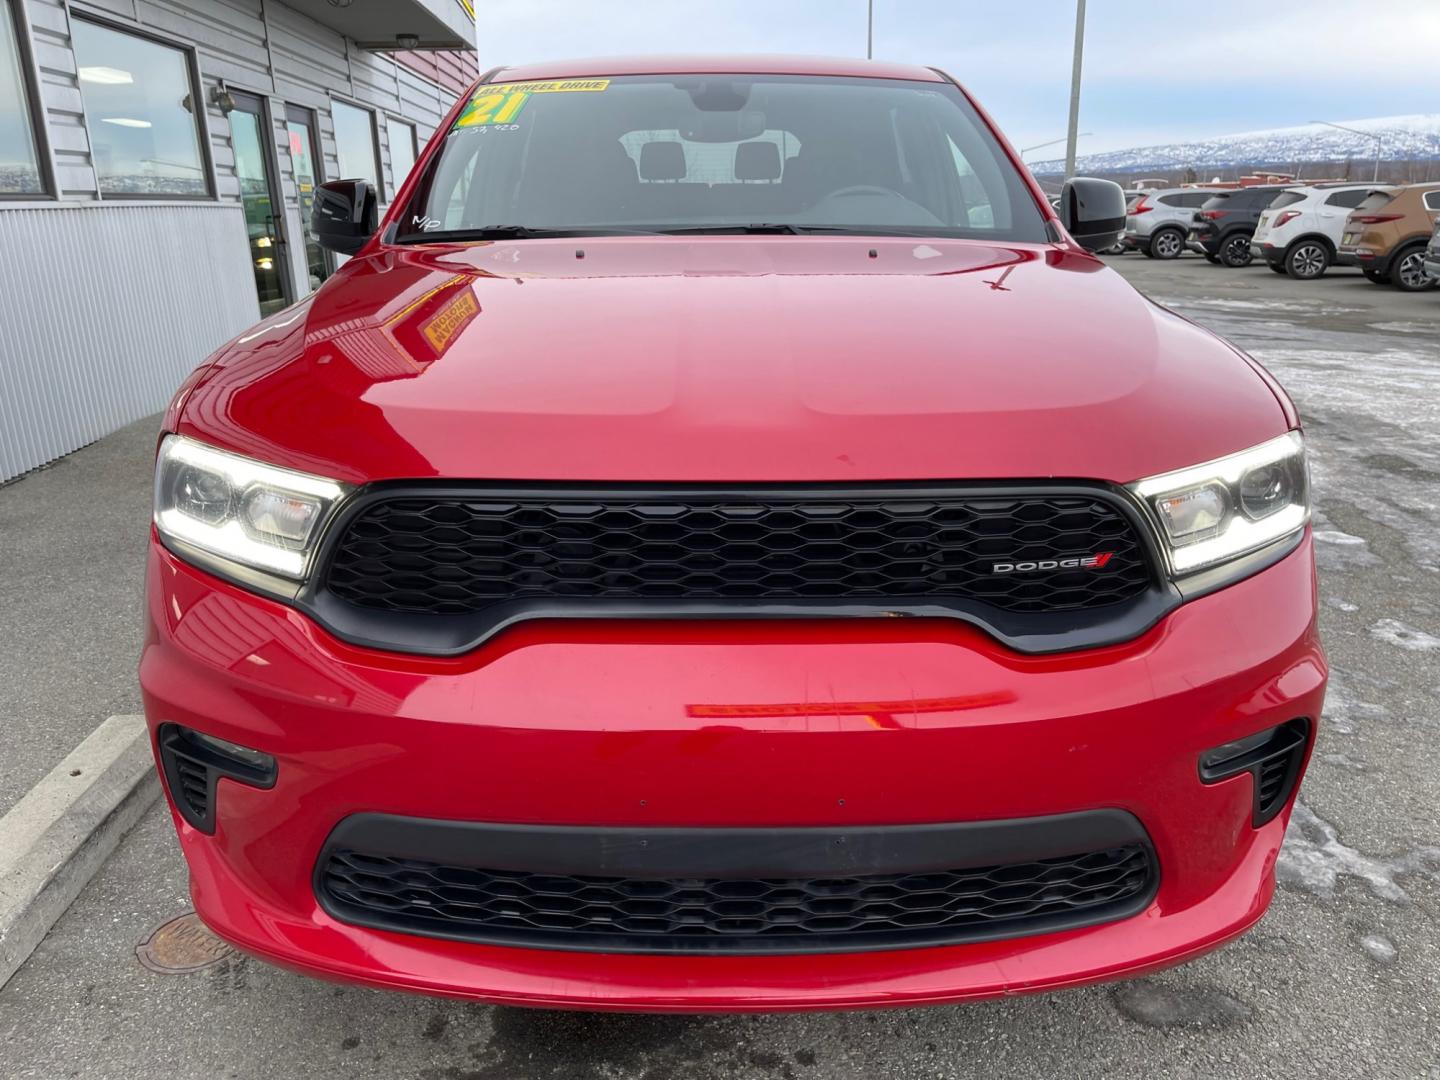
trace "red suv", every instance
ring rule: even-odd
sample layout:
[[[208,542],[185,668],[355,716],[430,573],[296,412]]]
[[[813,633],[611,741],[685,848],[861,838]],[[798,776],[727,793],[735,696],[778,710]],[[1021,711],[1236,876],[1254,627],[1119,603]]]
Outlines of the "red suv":
[[[158,456],[141,684],[199,915],[223,938],[264,959],[329,978],[507,1003],[608,1009],[773,1010],[958,1001],[1132,975],[1199,955],[1259,920],[1324,693],[1303,443],[1294,406],[1259,366],[1224,341],[1145,299],[1092,255],[1123,229],[1123,193],[1109,182],[1072,180],[1054,211],[984,113],[952,79],[931,69],[866,62],[727,58],[549,64],[492,73],[447,119],[381,223],[365,182],[328,184],[317,201],[316,232],[351,258],[317,293],[225,346],[184,384],[166,416]]]

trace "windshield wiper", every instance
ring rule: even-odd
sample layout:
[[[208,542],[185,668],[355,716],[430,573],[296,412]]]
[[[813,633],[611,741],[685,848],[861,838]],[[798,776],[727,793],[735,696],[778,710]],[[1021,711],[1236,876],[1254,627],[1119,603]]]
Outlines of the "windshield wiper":
[[[945,238],[945,232],[923,227],[908,228],[901,226],[851,226],[795,223],[717,224],[709,225],[669,227],[659,226],[653,231],[670,235],[739,234],[781,234],[796,235],[816,233],[862,236],[880,236]]]
[[[541,227],[521,225],[493,225],[468,228],[430,231],[410,234],[399,238],[397,242],[408,243],[458,242],[504,239],[528,239],[566,237],[600,236],[655,235],[654,230],[620,228],[576,226],[570,227]]]
[[[804,228],[784,223],[756,223],[752,224],[720,224],[673,227],[662,227],[655,231],[668,235],[739,234],[798,234]]]

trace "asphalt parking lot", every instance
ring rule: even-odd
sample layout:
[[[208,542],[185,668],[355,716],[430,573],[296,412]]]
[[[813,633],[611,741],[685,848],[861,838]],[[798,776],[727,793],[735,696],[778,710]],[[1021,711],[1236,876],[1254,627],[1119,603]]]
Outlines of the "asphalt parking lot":
[[[746,1017],[600,1016],[492,1008],[318,983],[232,953],[191,974],[159,974],[137,960],[136,944],[189,907],[182,863],[164,807],[152,809],[0,995],[0,1073],[7,1077],[411,1077],[436,1080],[659,1080],[686,1078],[1212,1077],[1440,1077],[1440,526],[1440,292],[1407,296],[1341,270],[1316,283],[1297,283],[1260,267],[1230,271],[1190,257],[1166,264],[1130,254],[1110,263],[1152,297],[1226,334],[1266,364],[1295,396],[1310,432],[1324,633],[1334,670],[1319,743],[1279,868],[1281,886],[1270,913],[1252,933],[1220,952],[1145,980],[965,1006],[883,1012]],[[8,802],[109,712],[134,707],[136,573],[149,487],[145,460],[152,428],[142,425],[0,490],[0,526],[19,535],[21,558],[0,566],[0,626],[34,626],[0,654],[0,705],[22,730],[0,794]],[[103,558],[87,557],[85,539],[51,538],[65,495],[97,499]]]

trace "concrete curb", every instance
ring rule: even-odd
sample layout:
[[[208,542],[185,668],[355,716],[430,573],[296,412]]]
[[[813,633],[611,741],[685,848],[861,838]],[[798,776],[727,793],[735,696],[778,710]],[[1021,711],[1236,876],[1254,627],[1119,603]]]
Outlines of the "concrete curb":
[[[113,716],[103,723],[0,819],[0,988],[21,966],[123,837],[161,792],[143,716]]]

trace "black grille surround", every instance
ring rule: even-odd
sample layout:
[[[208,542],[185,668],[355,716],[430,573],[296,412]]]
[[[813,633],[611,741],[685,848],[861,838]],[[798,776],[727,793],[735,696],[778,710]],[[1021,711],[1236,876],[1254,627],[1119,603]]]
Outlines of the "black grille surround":
[[[847,952],[927,947],[1018,937],[1115,921],[1141,912],[1155,896],[1160,872],[1147,836],[1130,815],[1112,811],[1009,822],[920,827],[918,837],[904,827],[863,830],[551,830],[362,815],[345,820],[327,843],[315,868],[315,891],[324,909],[341,922],[400,933],[495,945],[562,950],[703,955]],[[1045,823],[1065,821],[1055,833]]]
[[[1059,483],[728,488],[624,487],[507,487],[473,484],[376,484],[349,501],[330,528],[317,559],[318,572],[296,601],[337,635],[359,644],[448,656],[469,650],[510,624],[533,618],[771,618],[913,616],[957,618],[980,626],[1021,652],[1049,652],[1108,644],[1138,636],[1180,601],[1178,592],[1157,573],[1162,561],[1135,505],[1106,484]],[[1079,564],[1100,555],[1104,565]]]

